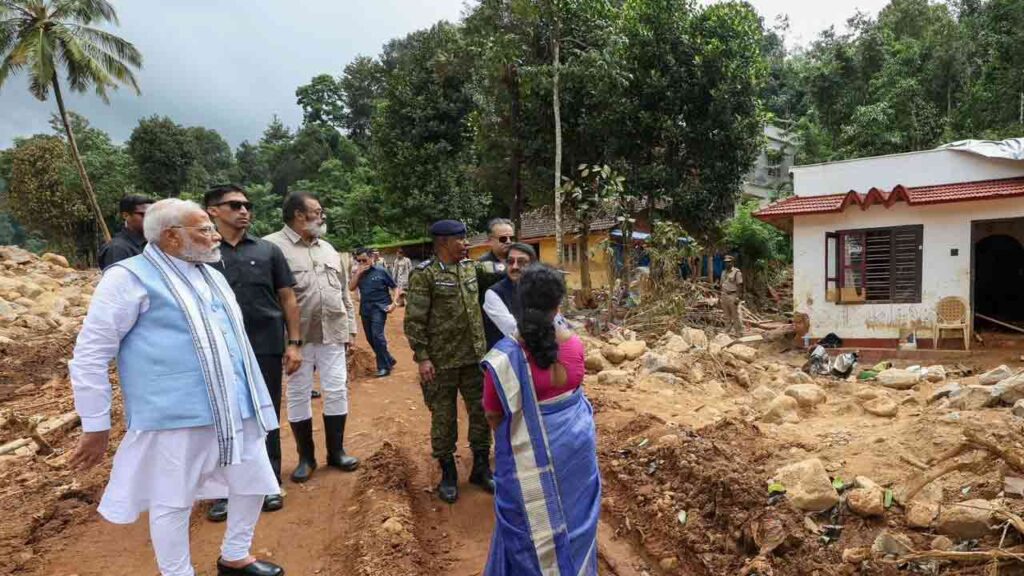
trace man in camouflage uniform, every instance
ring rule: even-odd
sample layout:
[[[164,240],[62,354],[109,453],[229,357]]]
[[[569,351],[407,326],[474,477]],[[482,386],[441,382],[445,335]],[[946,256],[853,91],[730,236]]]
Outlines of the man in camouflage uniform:
[[[475,262],[467,258],[466,228],[460,221],[442,220],[431,226],[435,257],[418,265],[410,275],[404,329],[418,366],[425,403],[431,412],[431,439],[433,456],[439,460],[442,477],[437,489],[439,498],[450,504],[458,499],[458,478],[454,456],[458,435],[457,412],[457,394],[461,392],[469,417],[469,441],[473,454],[473,466],[469,481],[492,493],[494,488],[489,459],[491,442],[490,430],[482,406],[482,373],[478,363],[487,351],[478,294],[480,282],[491,282],[504,272],[504,264],[489,262]]]

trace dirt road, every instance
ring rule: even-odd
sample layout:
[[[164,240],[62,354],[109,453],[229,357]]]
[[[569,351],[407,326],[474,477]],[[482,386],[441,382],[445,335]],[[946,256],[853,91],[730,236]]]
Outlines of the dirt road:
[[[443,573],[459,576],[480,574],[486,559],[493,522],[492,497],[466,482],[471,461],[465,441],[465,414],[461,419],[459,466],[462,485],[460,500],[453,506],[444,505],[431,494],[440,475],[429,453],[429,414],[423,405],[415,365],[401,329],[401,310],[388,323],[389,346],[399,362],[394,373],[386,379],[367,378],[350,383],[350,415],[345,449],[366,460],[386,442],[398,448],[413,468],[408,489],[417,539]],[[283,510],[262,515],[252,550],[283,565],[290,575],[326,574],[340,576],[357,573],[350,565],[362,535],[351,530],[359,510],[358,485],[361,475],[320,468],[309,482],[300,486],[285,479],[286,503]],[[148,527],[144,518],[132,526],[116,526],[97,518],[67,531],[54,546],[40,575],[131,576],[158,574],[148,540]],[[224,526],[208,523],[197,511],[193,516],[192,537],[193,561],[199,574],[213,574]],[[286,424],[283,431],[284,469],[289,473],[295,462],[294,444]],[[323,463],[322,424],[316,417],[318,460]]]

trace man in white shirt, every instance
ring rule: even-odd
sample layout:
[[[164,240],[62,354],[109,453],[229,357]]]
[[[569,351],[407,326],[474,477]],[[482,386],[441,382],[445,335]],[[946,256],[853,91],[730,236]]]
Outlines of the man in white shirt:
[[[485,335],[488,349],[492,348],[498,341],[505,337],[514,337],[517,333],[517,321],[521,314],[517,289],[519,279],[526,268],[537,260],[536,251],[530,246],[523,243],[514,243],[509,248],[505,262],[507,276],[489,288],[485,294],[483,306]]]
[[[245,333],[241,313],[227,280],[207,263],[219,261],[219,234],[207,215],[196,203],[170,198],[151,205],[143,228],[148,244],[143,253],[108,267],[95,291],[69,367],[76,409],[81,417],[83,434],[69,463],[84,471],[105,459],[109,437],[112,390],[108,375],[109,360],[117,358],[127,431],[115,455],[110,479],[97,511],[111,523],[134,523],[141,512],[149,512],[150,535],[160,573],[164,576],[194,576],[189,547],[189,518],[195,500],[228,498],[228,520],[217,568],[218,575],[281,576],[285,572],[277,565],[250,556],[250,547],[265,495],[280,493],[264,442],[267,431],[278,428],[273,405]]]

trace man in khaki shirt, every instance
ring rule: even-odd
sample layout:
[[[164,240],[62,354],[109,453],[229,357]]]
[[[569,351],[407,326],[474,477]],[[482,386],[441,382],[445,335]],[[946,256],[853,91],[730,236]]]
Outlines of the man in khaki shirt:
[[[721,295],[720,300],[725,316],[726,328],[729,333],[739,336],[743,336],[743,327],[740,306],[743,296],[743,277],[741,271],[734,266],[734,258],[728,254],[724,259],[725,269],[722,273],[720,280]]]
[[[325,216],[318,199],[309,192],[292,192],[284,199],[283,218],[286,224],[280,231],[266,236],[266,240],[280,247],[296,280],[294,288],[299,306],[302,361],[300,368],[288,378],[287,392],[288,418],[296,442],[299,462],[291,477],[294,482],[305,482],[317,467],[312,429],[311,394],[314,370],[319,371],[323,398],[323,417],[329,465],[349,472],[357,468],[359,460],[344,453],[343,443],[348,406],[346,353],[356,334],[355,312],[348,291],[348,272],[338,252],[322,238],[326,231]]]

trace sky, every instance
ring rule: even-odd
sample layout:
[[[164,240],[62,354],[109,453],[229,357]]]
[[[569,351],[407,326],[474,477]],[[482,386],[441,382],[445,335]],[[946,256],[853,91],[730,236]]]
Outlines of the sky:
[[[463,0],[157,0],[114,1],[121,24],[116,33],[135,44],[144,56],[144,67],[137,75],[142,95],[123,88],[112,95],[109,107],[91,93],[66,96],[67,107],[80,113],[119,142],[126,140],[140,117],[165,114],[183,126],[200,125],[219,131],[234,148],[243,140],[256,141],[274,114],[293,127],[301,123],[301,111],[295,103],[295,89],[320,73],[338,74],[357,54],[377,55],[385,42],[441,20],[457,21],[465,8]],[[809,43],[822,30],[833,24],[840,28],[857,9],[875,14],[888,0],[750,0],[770,26],[781,13],[790,15],[790,46]],[[0,148],[8,147],[15,137],[49,131],[48,120],[57,107],[53,101],[41,102],[30,96],[24,74],[9,77],[0,92]]]

